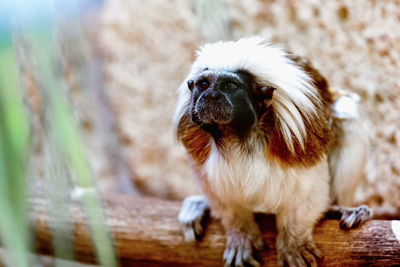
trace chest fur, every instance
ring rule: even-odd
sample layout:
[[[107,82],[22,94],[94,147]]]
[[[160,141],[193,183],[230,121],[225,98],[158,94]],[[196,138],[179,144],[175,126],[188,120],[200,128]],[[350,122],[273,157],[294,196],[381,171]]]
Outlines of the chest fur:
[[[245,142],[233,138],[225,140],[223,145],[219,144],[207,133],[198,126],[192,123],[188,117],[184,116],[181,121],[178,128],[178,136],[186,148],[192,160],[194,168],[201,180],[204,192],[226,206],[235,205],[240,205],[256,212],[263,212],[274,213],[289,203],[300,202],[314,191],[325,192],[329,185],[329,177],[326,156],[321,151],[320,160],[313,164],[282,164],[282,160],[270,151],[271,142],[267,142],[264,134],[253,131]]]
[[[247,150],[237,145],[233,145],[223,152],[218,149],[215,144],[211,144],[209,156],[202,167],[202,171],[209,187],[211,187],[206,189],[213,192],[213,196],[226,205],[239,205],[255,212],[260,212],[275,213],[283,208],[289,203],[305,201],[308,195],[322,188],[325,192],[328,185],[329,177],[326,159],[312,167],[283,167],[277,161],[269,160],[265,153],[266,149],[264,145],[256,142]]]

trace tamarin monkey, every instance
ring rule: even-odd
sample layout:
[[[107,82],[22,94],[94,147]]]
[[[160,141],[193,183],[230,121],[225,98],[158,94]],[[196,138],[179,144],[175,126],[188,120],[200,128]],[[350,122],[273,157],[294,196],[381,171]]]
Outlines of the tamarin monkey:
[[[254,219],[254,213],[276,214],[278,266],[316,266],[321,254],[313,240],[312,234],[314,226],[325,212],[332,210],[342,213],[341,224],[342,228],[352,228],[371,218],[373,212],[367,207],[347,208],[341,206],[351,204],[365,164],[368,146],[368,139],[359,114],[357,98],[350,94],[332,93],[324,77],[305,59],[294,55],[276,46],[267,45],[260,36],[238,40],[208,44],[200,49],[188,75],[178,90],[179,94],[174,120],[177,136],[189,155],[195,173],[204,192],[204,196],[193,196],[186,198],[178,218],[184,229],[184,238],[188,241],[195,241],[204,231],[201,221],[210,209],[212,216],[220,219],[226,231],[227,241],[223,258],[225,266],[260,266],[253,254],[264,246],[259,228]]]

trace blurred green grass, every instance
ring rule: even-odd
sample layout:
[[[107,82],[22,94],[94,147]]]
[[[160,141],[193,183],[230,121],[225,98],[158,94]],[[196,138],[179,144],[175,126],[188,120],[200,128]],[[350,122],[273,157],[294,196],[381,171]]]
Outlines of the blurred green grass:
[[[28,155],[31,151],[31,141],[33,132],[29,127],[28,119],[30,111],[23,102],[23,86],[19,82],[21,74],[18,65],[17,47],[22,47],[35,67],[31,69],[43,100],[44,120],[43,124],[48,150],[54,157],[50,156],[50,164],[66,165],[66,169],[60,172],[68,172],[51,180],[50,196],[53,208],[52,216],[57,216],[59,210],[63,211],[65,198],[71,194],[71,189],[75,188],[88,192],[81,195],[80,202],[85,212],[99,264],[103,266],[118,266],[111,234],[108,232],[106,215],[96,185],[89,162],[85,155],[80,130],[67,96],[68,89],[63,77],[60,73],[60,52],[57,48],[60,44],[55,36],[60,20],[54,19],[64,13],[56,11],[57,1],[48,1],[46,5],[40,4],[40,16],[36,17],[29,12],[35,12],[35,8],[26,1],[19,7],[24,7],[28,13],[20,12],[21,17],[17,20],[0,20],[0,232],[3,245],[7,248],[6,253],[8,266],[31,266],[29,254],[31,242],[27,222],[27,199],[28,195],[27,166]],[[73,240],[69,244],[62,244],[56,237],[58,227],[52,227],[53,245],[57,256],[73,260]],[[79,1],[70,1],[71,12],[65,12],[70,16],[79,16]],[[67,219],[65,215],[70,214],[67,210],[52,221]],[[64,234],[72,234],[73,225],[68,225]],[[25,40],[23,47],[15,41]],[[82,49],[79,44],[73,49]],[[70,182],[73,186],[65,187]],[[18,38],[20,34],[24,38]]]
[[[3,244],[10,250],[13,265],[22,267],[29,266],[29,261],[26,252],[29,246],[29,236],[26,221],[27,212],[26,201],[26,190],[25,171],[27,154],[29,142],[29,130],[27,120],[23,110],[16,70],[16,61],[11,36],[11,32],[3,29],[0,35],[0,144],[0,225],[1,237]]]

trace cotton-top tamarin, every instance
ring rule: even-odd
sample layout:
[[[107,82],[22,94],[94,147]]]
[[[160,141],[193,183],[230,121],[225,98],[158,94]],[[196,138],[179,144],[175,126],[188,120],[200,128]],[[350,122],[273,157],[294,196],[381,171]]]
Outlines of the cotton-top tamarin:
[[[368,141],[359,116],[357,100],[351,95],[335,95],[329,90],[326,80],[303,58],[295,56],[278,47],[265,44],[262,38],[254,37],[240,40],[207,44],[199,50],[190,72],[179,89],[179,97],[174,119],[178,138],[183,144],[190,157],[193,167],[205,196],[193,196],[186,199],[178,218],[184,229],[184,236],[187,241],[193,241],[203,233],[201,221],[210,208],[212,216],[220,219],[226,231],[227,241],[223,258],[226,266],[259,265],[253,254],[263,246],[260,230],[252,215],[257,212],[276,214],[278,265],[286,263],[291,266],[315,266],[321,254],[314,243],[312,235],[314,226],[324,213],[330,209],[343,213],[341,227],[351,228],[372,217],[371,210],[364,206],[356,208],[343,208],[332,204],[345,205],[351,204],[355,189],[359,182],[365,161]]]

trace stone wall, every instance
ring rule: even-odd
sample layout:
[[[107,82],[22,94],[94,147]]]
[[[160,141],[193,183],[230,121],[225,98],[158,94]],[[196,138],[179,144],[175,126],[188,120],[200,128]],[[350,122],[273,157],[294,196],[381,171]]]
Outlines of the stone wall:
[[[241,1],[227,0],[227,11],[231,17],[233,38],[238,38],[257,34],[263,36],[273,43],[278,43],[297,54],[308,57],[327,79],[332,87],[355,91],[360,95],[370,124],[369,131],[372,141],[365,181],[357,192],[357,201],[381,206],[388,211],[395,211],[400,205],[400,102],[400,1],[367,1],[363,0],[347,1],[343,0],[333,1],[299,0],[267,1],[255,0]],[[106,88],[117,118],[119,135],[124,145],[123,152],[128,159],[131,171],[136,177],[135,182],[142,191],[161,197],[180,198],[199,190],[182,149],[174,140],[172,118],[176,99],[175,92],[188,71],[196,48],[203,43],[199,22],[187,1],[140,0],[136,1],[108,0],[103,8],[100,34],[101,46],[105,54]]]

